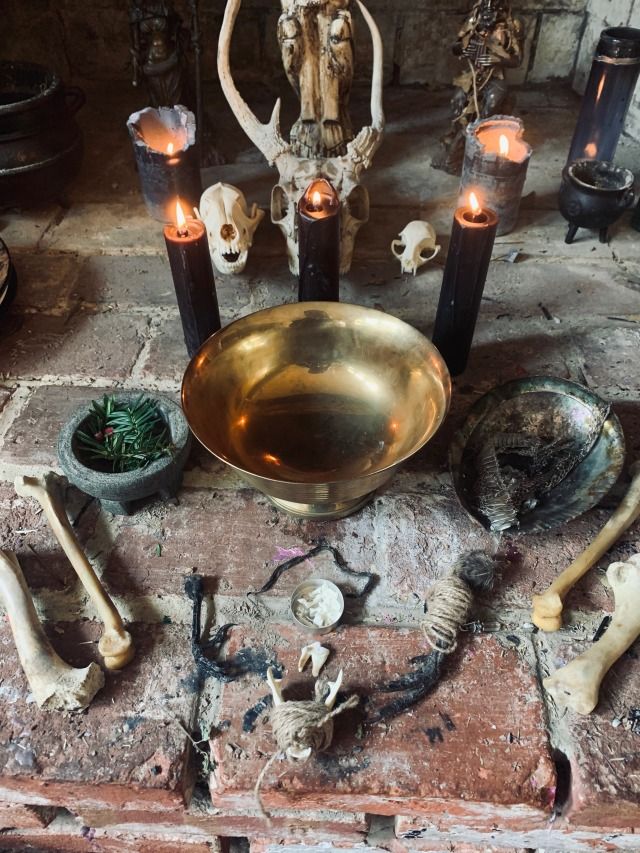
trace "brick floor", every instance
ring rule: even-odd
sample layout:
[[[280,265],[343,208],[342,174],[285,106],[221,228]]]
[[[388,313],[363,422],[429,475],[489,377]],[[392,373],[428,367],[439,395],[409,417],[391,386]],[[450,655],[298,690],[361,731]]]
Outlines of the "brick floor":
[[[579,381],[612,400],[625,430],[629,461],[640,455],[640,388],[636,369],[640,315],[640,241],[624,217],[604,245],[586,231],[572,247],[564,244],[565,223],[555,207],[558,178],[575,120],[574,100],[557,88],[519,92],[534,153],[517,230],[496,241],[468,370],[456,380],[449,418],[438,433],[359,514],[334,522],[300,521],[284,515],[200,447],[194,447],[176,508],[151,498],[129,518],[115,518],[71,488],[66,505],[84,547],[122,612],[132,621],[138,656],[121,674],[112,674],[88,711],[78,717],[39,713],[31,700],[4,621],[0,622],[0,820],[21,827],[0,834],[0,850],[172,853],[177,849],[219,851],[218,837],[247,837],[254,853],[341,849],[363,845],[393,853],[473,853],[477,850],[625,850],[638,848],[637,734],[627,727],[638,689],[635,659],[628,655],[605,681],[600,708],[587,720],[558,714],[540,689],[537,678],[578,652],[613,605],[603,575],[609,560],[627,557],[640,546],[637,524],[566,599],[566,629],[557,637],[531,636],[529,600],[582,550],[609,516],[621,490],[583,517],[547,534],[494,539],[470,519],[457,503],[448,471],[447,452],[453,432],[482,393],[511,378],[545,372]],[[128,138],[103,105],[129,113],[135,96],[92,89],[83,113],[89,155],[67,206],[1,214],[0,232],[13,254],[20,281],[15,307],[0,327],[0,546],[16,550],[53,644],[76,665],[93,659],[99,629],[92,607],[37,509],[12,491],[14,476],[57,467],[55,443],[61,425],[75,407],[113,387],[161,391],[176,398],[187,359],[159,224],[149,219],[140,199]],[[350,684],[368,693],[378,673],[397,674],[421,647],[417,625],[428,589],[468,547],[507,551],[512,558],[495,591],[478,599],[472,618],[497,635],[466,633],[440,687],[413,712],[359,740],[340,724],[332,751],[301,769],[273,768],[264,787],[264,801],[274,813],[270,826],[258,813],[250,790],[273,745],[261,717],[252,735],[239,731],[244,713],[266,690],[257,675],[227,686],[197,680],[189,645],[191,609],[183,591],[184,575],[196,570],[206,577],[206,625],[236,622],[229,648],[242,644],[278,658],[291,670],[305,637],[284,624],[292,588],[312,571],[350,585],[323,556],[284,575],[270,594],[248,599],[286,554],[308,548],[321,537],[337,547],[354,569],[375,571],[379,581],[365,602],[349,604],[342,630],[327,639]],[[432,92],[387,88],[387,139],[367,177],[372,202],[371,219],[358,236],[352,269],[341,284],[342,299],[388,311],[431,335],[458,185],[456,178],[430,168],[447,110],[416,110],[434,98]],[[296,282],[288,273],[282,236],[268,220],[260,226],[244,275],[215,276],[223,323],[296,297]],[[430,219],[443,251],[416,276],[403,276],[389,252],[390,241],[413,218]],[[267,207],[275,173],[263,162],[239,162],[207,171],[207,183],[222,179],[241,186],[248,199]],[[198,738],[212,736],[211,796],[190,798],[200,764],[181,724]],[[397,820],[381,842],[365,814],[379,812]],[[562,814],[550,823],[556,759],[560,770]],[[522,254],[513,266],[498,259],[516,247]],[[53,806],[64,806],[77,817],[60,814],[46,827]],[[440,711],[449,715],[456,729],[442,729]],[[290,681],[311,687],[308,675]]]

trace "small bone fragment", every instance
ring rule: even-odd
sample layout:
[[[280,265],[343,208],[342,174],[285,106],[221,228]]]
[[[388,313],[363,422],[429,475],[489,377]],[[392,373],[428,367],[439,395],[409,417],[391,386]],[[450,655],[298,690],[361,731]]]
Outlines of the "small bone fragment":
[[[103,657],[105,666],[110,670],[118,670],[130,662],[134,654],[134,648],[130,634],[125,629],[121,618],[115,606],[105,591],[83,551],[73,531],[65,511],[60,491],[60,478],[53,472],[49,472],[42,477],[19,476],[15,480],[16,493],[24,497],[34,498],[41,506],[55,536],[89,595],[103,622],[105,629],[98,645],[99,652]]]
[[[272,667],[267,668],[267,682],[272,694],[274,707],[284,703],[281,689],[282,679],[276,679],[274,675],[274,671]]]
[[[303,647],[298,664],[298,673],[303,671],[309,659],[312,661],[312,675],[317,678],[324,664],[329,657],[330,651],[317,641]]]
[[[104,674],[98,665],[92,662],[88,667],[81,669],[73,668],[61,659],[51,646],[39,620],[16,555],[11,552],[0,550],[0,598],[6,610],[20,662],[38,706],[47,710],[76,711],[85,709],[98,691],[104,686]]]
[[[343,677],[343,671],[341,668],[335,682],[328,682],[329,692],[324,702],[325,706],[330,710],[332,710],[336,701],[338,693],[342,685]]]
[[[558,705],[568,707],[581,714],[590,714],[597,705],[601,682],[610,668],[640,635],[640,554],[635,554],[628,561],[611,563],[607,571],[607,577],[614,593],[615,609],[611,623],[602,637],[585,652],[544,680],[543,684]]]
[[[633,479],[626,494],[617,509],[590,545],[555,579],[544,593],[533,596],[532,622],[540,629],[549,632],[559,630],[562,623],[563,600],[573,586],[607,551],[634,522],[640,515],[640,463],[635,462],[631,469]]]

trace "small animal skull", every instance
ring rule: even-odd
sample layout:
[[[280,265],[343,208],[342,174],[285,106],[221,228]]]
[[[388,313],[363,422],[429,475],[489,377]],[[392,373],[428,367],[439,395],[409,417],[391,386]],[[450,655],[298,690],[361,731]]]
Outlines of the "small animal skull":
[[[200,214],[206,226],[210,252],[213,263],[217,270],[224,274],[240,273],[244,270],[252,243],[254,233],[265,213],[254,203],[249,213],[245,197],[242,192],[234,186],[224,183],[218,183],[205,190],[200,201]]]
[[[436,245],[436,233],[434,229],[429,223],[424,221],[415,220],[410,222],[399,235],[399,239],[393,240],[391,244],[391,250],[394,256],[400,261],[403,272],[416,274],[418,268],[435,257],[441,249],[440,245]]]

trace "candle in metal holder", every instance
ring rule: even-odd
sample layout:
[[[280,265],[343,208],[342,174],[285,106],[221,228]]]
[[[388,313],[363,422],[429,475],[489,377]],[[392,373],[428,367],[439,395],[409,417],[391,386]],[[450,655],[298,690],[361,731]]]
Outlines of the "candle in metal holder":
[[[196,143],[196,127],[194,114],[182,106],[149,108],[131,114],[127,125],[133,144],[137,170],[139,175],[142,194],[149,214],[156,220],[167,223],[172,221],[176,197],[183,199],[190,208],[197,206],[202,192],[199,158]]]
[[[339,301],[340,237],[340,202],[334,187],[326,179],[317,179],[311,183],[298,203],[299,282],[299,301]]]
[[[199,219],[186,219],[179,201],[176,205],[176,224],[165,225],[164,234],[188,353],[191,358],[208,337],[221,328],[214,277],[205,226]]]
[[[497,236],[510,233],[516,225],[524,183],[532,149],[523,139],[523,125],[520,119],[508,116],[494,116],[474,122],[467,127],[464,158],[460,189],[460,203],[463,204],[471,189],[477,193],[483,205],[494,211],[498,217]]]
[[[640,71],[640,29],[628,27],[615,27],[602,30],[597,46],[570,149],[567,162],[585,159],[613,161],[618,142]]]
[[[559,193],[559,210],[570,224],[564,241],[571,244],[579,228],[598,229],[600,242],[606,243],[608,239],[608,227],[614,223],[634,201],[634,174],[627,169],[617,166],[613,163],[594,160],[580,160],[566,165],[563,171],[561,187]]]
[[[15,269],[12,263],[8,249],[5,243],[0,238],[0,319],[15,297],[17,286],[17,277]]]
[[[451,374],[455,376],[461,374],[466,368],[499,219],[494,211],[480,206],[476,196],[472,191],[469,198],[469,205],[455,210],[450,244],[445,266],[433,337],[433,342],[443,357]]]

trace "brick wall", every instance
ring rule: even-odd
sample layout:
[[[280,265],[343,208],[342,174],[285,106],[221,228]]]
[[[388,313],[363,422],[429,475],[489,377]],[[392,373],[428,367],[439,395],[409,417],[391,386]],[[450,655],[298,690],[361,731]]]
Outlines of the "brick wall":
[[[31,59],[57,68],[64,76],[97,80],[126,79],[129,74],[129,41],[126,0],[98,0],[89,4],[80,0],[27,0],[21,3],[8,3],[3,12],[3,33],[11,35],[3,39],[2,58]],[[385,69],[387,81],[428,84],[439,87],[449,84],[457,65],[449,50],[461,22],[472,0],[369,0],[368,5],[376,18],[385,42]],[[587,0],[517,0],[513,7],[524,18],[527,28],[527,49],[523,67],[512,75],[513,82],[540,82],[555,78],[569,79],[573,73],[576,53],[584,23]],[[276,0],[244,0],[236,29],[233,63],[239,78],[272,80],[283,75],[275,34],[280,5]],[[205,43],[204,67],[206,78],[214,78],[216,39],[224,8],[224,0],[204,0],[200,3]],[[365,77],[368,73],[368,40],[362,22],[358,21],[360,34],[360,74]],[[176,0],[176,6],[184,11],[184,0]]]
[[[602,28],[616,26],[631,26],[640,27],[640,0],[588,0],[583,32],[580,41],[573,83],[574,88],[580,93],[584,92],[596,45]],[[634,139],[640,140],[640,88],[638,86],[626,121],[625,132]]]

